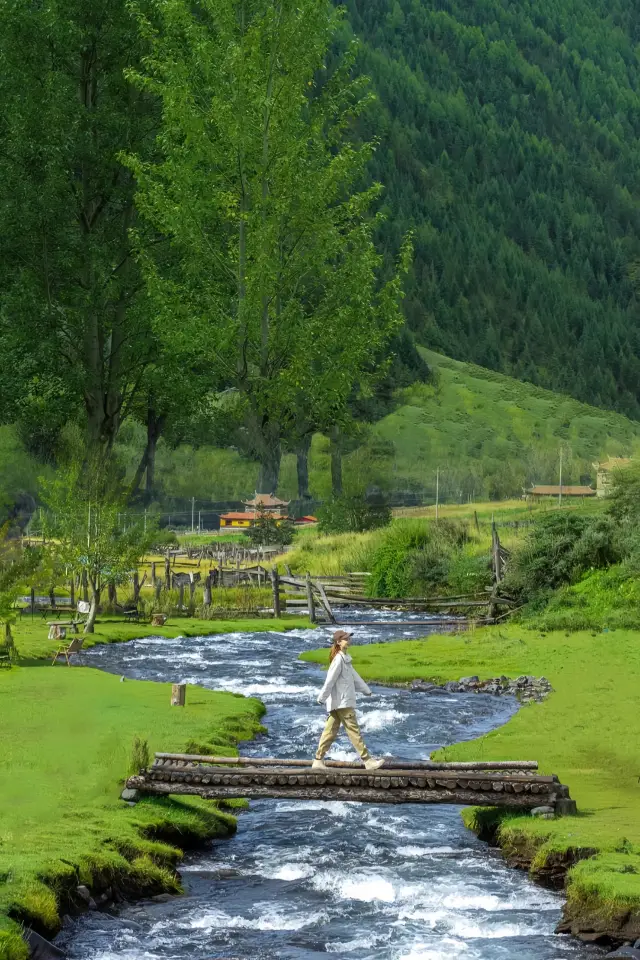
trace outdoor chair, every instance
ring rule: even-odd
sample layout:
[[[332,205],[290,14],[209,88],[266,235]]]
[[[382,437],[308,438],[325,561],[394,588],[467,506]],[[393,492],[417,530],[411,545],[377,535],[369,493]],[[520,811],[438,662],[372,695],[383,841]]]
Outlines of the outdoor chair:
[[[77,653],[82,649],[84,641],[84,636],[82,635],[73,638],[69,644],[61,644],[58,648],[51,664],[54,665],[59,657],[64,656],[69,667],[70,665],[70,656],[75,653]]]

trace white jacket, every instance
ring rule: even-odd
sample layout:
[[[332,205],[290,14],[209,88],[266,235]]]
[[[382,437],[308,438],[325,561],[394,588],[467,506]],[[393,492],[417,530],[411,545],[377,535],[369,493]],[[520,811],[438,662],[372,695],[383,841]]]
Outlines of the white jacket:
[[[355,708],[356,702],[356,690],[370,696],[371,690],[358,674],[352,665],[352,659],[350,655],[339,652],[331,664],[323,687],[317,699],[321,702],[326,702],[327,712],[338,709]]]

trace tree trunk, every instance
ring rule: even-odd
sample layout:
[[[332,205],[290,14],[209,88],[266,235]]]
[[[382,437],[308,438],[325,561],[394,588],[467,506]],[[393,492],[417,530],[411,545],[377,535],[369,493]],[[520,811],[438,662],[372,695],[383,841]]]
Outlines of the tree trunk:
[[[89,614],[83,632],[85,635],[95,633],[95,624],[100,598],[100,591],[92,581],[91,586],[91,600]]]
[[[89,601],[88,580],[86,570],[83,569],[81,575],[82,596],[85,603]]]
[[[108,599],[109,607],[113,613],[117,604],[117,591],[115,583],[111,582],[108,585]]]
[[[310,499],[309,482],[309,473],[308,458],[312,440],[312,436],[308,435],[296,446],[297,470],[298,499],[303,500]]]
[[[263,437],[260,454],[260,467],[257,493],[275,494],[278,487],[281,458],[281,444],[280,437],[275,435],[275,431],[268,431]]]
[[[342,453],[340,447],[340,428],[336,426],[331,429],[330,438],[331,469],[332,493],[334,497],[341,497],[343,490],[342,465]]]
[[[144,502],[148,505],[154,500],[156,495],[155,482],[155,469],[157,444],[162,432],[165,421],[165,415],[157,415],[154,405],[150,402],[147,417],[147,448],[148,454],[146,468],[146,485]]]

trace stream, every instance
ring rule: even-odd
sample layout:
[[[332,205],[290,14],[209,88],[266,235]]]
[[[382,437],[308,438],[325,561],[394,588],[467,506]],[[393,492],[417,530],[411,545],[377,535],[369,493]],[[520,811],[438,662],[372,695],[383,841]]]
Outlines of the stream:
[[[561,913],[562,896],[536,886],[463,827],[458,807],[441,805],[377,806],[353,803],[253,800],[249,811],[240,815],[237,834],[187,858],[180,868],[187,895],[164,902],[142,902],[105,913],[88,913],[66,923],[56,942],[72,960],[309,960],[330,955],[358,960],[438,960],[456,957],[478,960],[584,960],[601,956],[601,951],[552,933]],[[297,660],[299,652],[329,643],[329,628],[278,633],[241,633],[200,638],[151,638],[96,647],[82,655],[82,663],[132,678],[192,683],[258,697],[266,704],[269,734],[243,746],[244,755],[312,757],[327,714],[314,702],[323,680],[320,667]],[[364,736],[372,754],[425,759],[436,746],[474,737],[506,722],[518,707],[514,699],[477,695],[430,695],[372,685],[373,697],[359,699],[359,710]],[[429,628],[412,626],[408,615],[400,627],[354,626],[355,644],[424,635]],[[336,759],[356,759],[348,740],[342,734],[329,755]]]

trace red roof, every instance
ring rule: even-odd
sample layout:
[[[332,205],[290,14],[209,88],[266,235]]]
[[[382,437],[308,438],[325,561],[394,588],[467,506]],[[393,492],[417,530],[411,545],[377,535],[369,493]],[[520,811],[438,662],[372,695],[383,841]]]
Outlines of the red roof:
[[[239,520],[241,519],[246,520],[252,520],[256,518],[253,512],[230,512],[220,516],[220,519]]]
[[[317,523],[318,521],[316,517],[308,515],[310,516],[304,516],[294,521],[299,524],[306,523]]]

